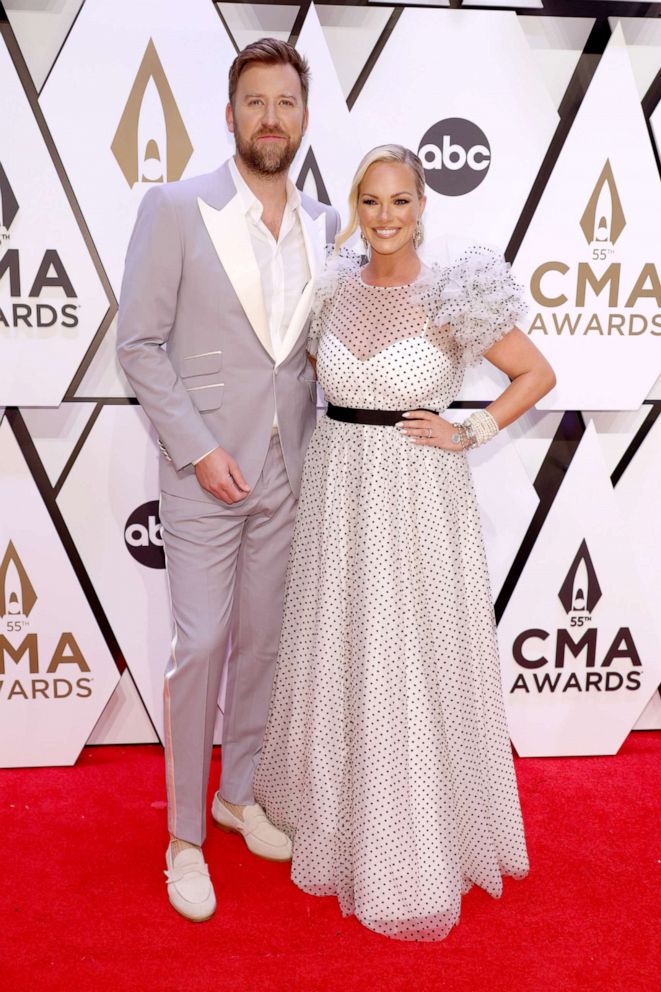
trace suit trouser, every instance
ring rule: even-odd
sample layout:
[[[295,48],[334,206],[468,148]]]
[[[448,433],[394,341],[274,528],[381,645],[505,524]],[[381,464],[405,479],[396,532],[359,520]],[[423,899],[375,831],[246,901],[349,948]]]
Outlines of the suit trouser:
[[[175,631],[165,679],[164,696],[166,775],[170,832],[179,838],[200,845],[206,834],[206,796],[220,683],[224,664],[229,664],[223,721],[221,795],[231,803],[253,804],[252,782],[266,725],[281,626],[286,568],[297,503],[289,484],[277,433],[272,439],[262,473],[250,494],[241,502],[231,505],[162,494],[160,510]]]

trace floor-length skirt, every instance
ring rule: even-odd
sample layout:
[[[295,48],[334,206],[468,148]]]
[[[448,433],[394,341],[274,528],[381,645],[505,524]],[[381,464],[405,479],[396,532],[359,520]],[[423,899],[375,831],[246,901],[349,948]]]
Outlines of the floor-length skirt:
[[[529,868],[504,707],[491,593],[476,501],[466,455],[414,445],[391,427],[345,425],[325,418],[318,426],[309,446],[288,575],[283,629],[270,715],[255,784],[257,798],[272,821],[294,839],[292,878],[307,893],[337,896],[343,914],[354,914],[370,929],[401,939],[442,939],[459,919],[461,897],[474,883],[499,898],[504,875],[522,878]]]

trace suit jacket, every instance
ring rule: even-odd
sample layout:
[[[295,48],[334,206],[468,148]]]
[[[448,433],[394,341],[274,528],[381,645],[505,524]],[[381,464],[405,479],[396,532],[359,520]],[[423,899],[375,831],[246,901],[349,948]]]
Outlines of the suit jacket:
[[[161,489],[177,496],[215,501],[198,483],[192,462],[219,445],[235,457],[250,487],[258,480],[269,446],[275,410],[288,477],[293,491],[298,496],[305,449],[316,420],[316,382],[306,355],[308,317],[316,278],[323,265],[325,244],[333,242],[339,226],[339,213],[303,194],[300,214],[311,278],[303,290],[285,336],[279,363],[273,355],[259,272],[241,202],[226,163],[212,173],[171,184],[154,186],[143,198],[128,249],[120,299],[118,326],[118,357],[139,400],[158,433],[162,452],[160,471]]]

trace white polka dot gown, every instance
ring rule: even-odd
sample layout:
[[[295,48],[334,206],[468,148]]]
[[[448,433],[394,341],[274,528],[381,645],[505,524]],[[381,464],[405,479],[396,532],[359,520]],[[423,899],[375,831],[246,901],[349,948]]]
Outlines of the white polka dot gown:
[[[503,875],[524,877],[528,863],[503,702],[491,594],[475,496],[465,454],[414,445],[393,427],[345,424],[322,418],[309,445],[288,574],[282,636],[270,715],[255,783],[256,796],[272,821],[293,839],[292,879],[307,893],[337,896],[343,914],[353,914],[370,929],[400,939],[439,940],[459,920],[461,897],[473,883],[500,897]],[[473,247],[452,267],[425,269],[410,287],[371,287],[363,282],[356,257],[345,252],[330,259],[316,298],[310,347],[318,352],[318,375],[327,399],[338,406],[403,410],[423,407],[444,411],[460,390],[464,366],[506,333],[523,314],[519,290],[500,255]]]

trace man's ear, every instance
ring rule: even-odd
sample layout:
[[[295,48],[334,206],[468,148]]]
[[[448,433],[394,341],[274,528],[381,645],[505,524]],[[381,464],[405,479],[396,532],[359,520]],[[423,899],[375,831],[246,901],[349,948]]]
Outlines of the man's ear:
[[[234,123],[233,112],[232,107],[229,101],[226,106],[225,115],[226,123],[228,128],[231,133],[234,133]]]

